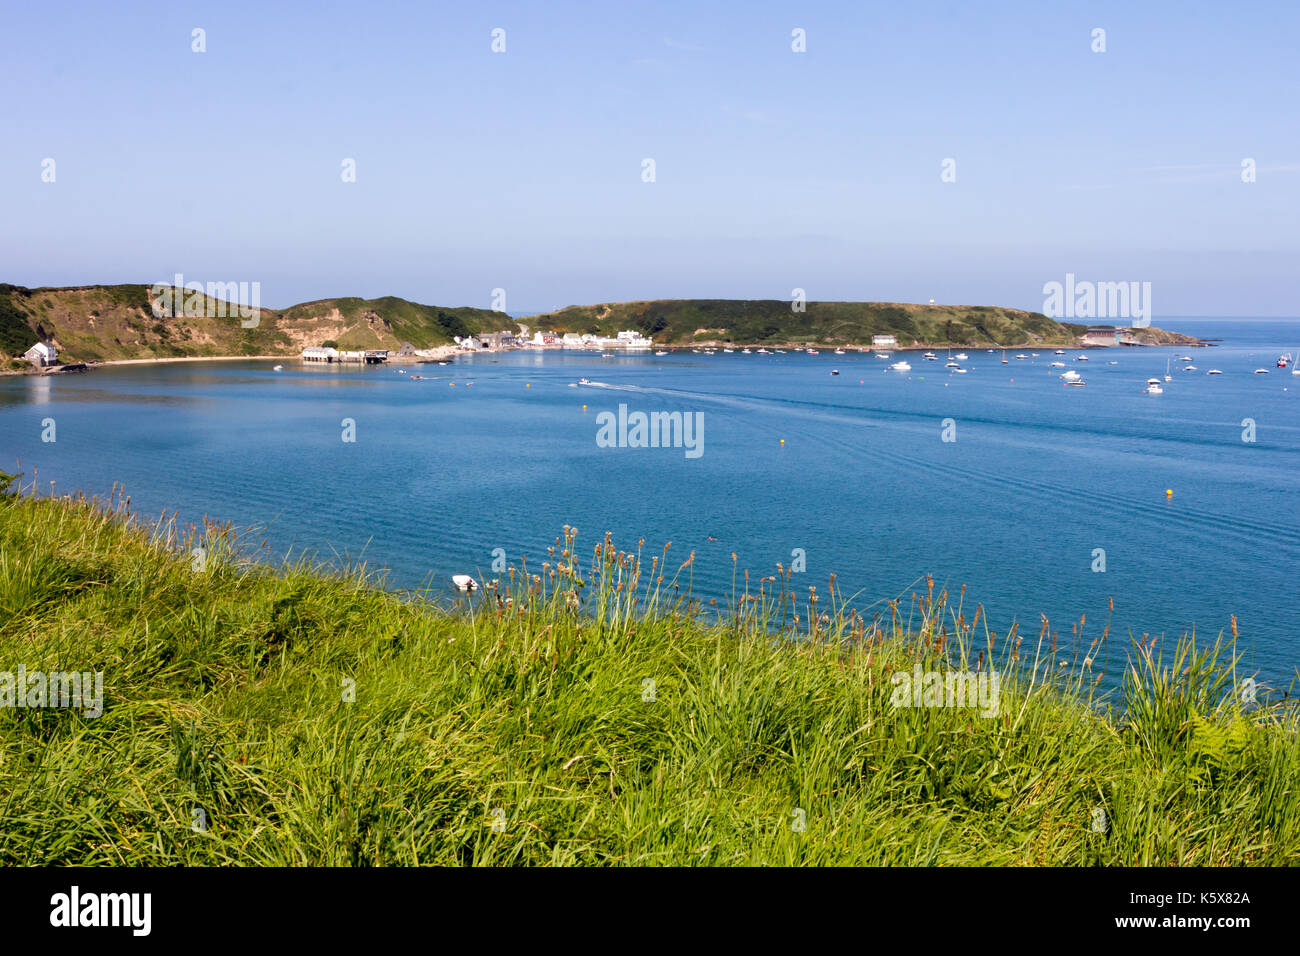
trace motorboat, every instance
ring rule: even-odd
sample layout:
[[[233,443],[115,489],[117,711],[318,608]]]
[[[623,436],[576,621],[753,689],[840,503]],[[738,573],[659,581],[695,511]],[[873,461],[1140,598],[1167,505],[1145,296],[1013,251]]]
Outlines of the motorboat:
[[[937,360],[937,355],[932,352],[927,352],[923,354],[923,359],[928,360]]]
[[[1254,374],[1268,374],[1269,370],[1265,368],[1258,368],[1254,370]]]
[[[967,353],[958,353],[955,358],[959,361],[964,361],[968,359]]]
[[[1058,376],[1067,383],[1080,380],[1081,378],[1080,374],[1077,371],[1069,370]]]
[[[895,370],[900,371],[907,371],[912,369],[911,365],[905,361],[900,361],[892,364],[890,367]]]
[[[1163,394],[1163,388],[1158,380],[1153,380],[1148,383],[1148,387],[1145,389],[1145,393],[1154,395]]]
[[[279,364],[278,364],[273,367],[273,371],[278,372],[283,370],[284,366]]]
[[[477,582],[471,576],[463,574],[452,575],[451,580],[458,590],[465,592],[471,592],[476,590],[478,586]]]
[[[830,375],[834,376],[838,376],[840,373],[838,369],[835,369],[831,370]]]
[[[1059,361],[1054,361],[1050,363],[1050,367],[1063,368],[1066,366],[1066,363]]]
[[[1209,369],[1206,374],[1209,375],[1218,375],[1223,374],[1221,370],[1217,369]],[[1300,373],[1293,370],[1293,374],[1300,374]]]

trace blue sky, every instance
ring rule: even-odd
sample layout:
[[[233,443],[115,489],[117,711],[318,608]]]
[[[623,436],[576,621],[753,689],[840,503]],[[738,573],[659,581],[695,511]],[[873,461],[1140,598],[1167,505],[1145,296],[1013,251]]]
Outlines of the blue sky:
[[[0,63],[0,280],[30,285],[163,281],[177,272],[201,281],[259,281],[269,307],[334,295],[399,295],[422,302],[489,307],[493,288],[505,288],[509,311],[654,297],[788,298],[797,286],[811,298],[983,303],[1042,309],[1044,284],[1072,272],[1081,279],[1150,281],[1155,314],[1300,314],[1300,57],[1300,5],[1292,2],[920,3],[293,3],[8,3],[2,13],[6,55]],[[791,52],[792,29],[806,30],[807,53]],[[1257,182],[1241,182],[1242,159],[1256,160]],[[206,30],[206,53],[191,52],[193,28]],[[341,182],[343,159],[356,159],[356,183]],[[505,29],[506,53],[492,53],[492,29]],[[642,159],[655,159],[656,182],[642,182]],[[940,181],[944,159],[956,160],[956,182]],[[55,159],[55,183],[41,182],[43,159]],[[1096,27],[1106,30],[1106,53],[1091,51]]]

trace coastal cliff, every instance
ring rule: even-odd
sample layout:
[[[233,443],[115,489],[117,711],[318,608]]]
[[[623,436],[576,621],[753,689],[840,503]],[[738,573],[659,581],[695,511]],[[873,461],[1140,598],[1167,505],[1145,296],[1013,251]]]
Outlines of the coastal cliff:
[[[0,283],[0,354],[12,370],[23,365],[17,357],[37,341],[53,341],[64,363],[243,356],[296,357],[305,346],[329,343],[345,349],[395,349],[407,342],[420,349],[449,345],[455,338],[502,330],[523,331],[525,327],[504,313],[486,309],[424,305],[396,297],[322,299],[281,309],[259,308],[255,321],[226,299],[186,292],[164,316],[154,314],[151,286],[118,284],[36,289]],[[616,335],[621,330],[636,329],[659,344],[677,346],[716,344],[813,346],[871,346],[873,335],[894,335],[899,347],[1000,347],[1079,346],[1087,326],[1058,322],[1042,314],[997,307],[868,302],[807,302],[805,312],[795,312],[785,300],[715,300],[676,299],[574,306],[524,319],[528,330]],[[1196,338],[1155,328],[1128,329],[1141,344],[1197,345]]]

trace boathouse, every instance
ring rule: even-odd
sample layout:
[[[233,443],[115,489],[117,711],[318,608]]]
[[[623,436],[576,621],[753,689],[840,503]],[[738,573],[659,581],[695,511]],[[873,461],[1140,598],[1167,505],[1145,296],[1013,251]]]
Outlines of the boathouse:
[[[44,367],[57,364],[57,350],[53,344],[41,341],[32,346],[24,353],[23,358],[35,366]]]

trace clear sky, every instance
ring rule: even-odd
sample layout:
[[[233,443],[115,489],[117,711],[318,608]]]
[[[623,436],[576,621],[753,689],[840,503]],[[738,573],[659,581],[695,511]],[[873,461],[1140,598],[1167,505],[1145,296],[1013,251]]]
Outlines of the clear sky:
[[[1300,299],[1300,2],[1257,2],[741,2],[297,3],[5,2],[0,14],[0,280],[31,286],[186,279],[259,282],[267,307],[336,295],[397,295],[432,304],[488,306],[499,287],[511,312],[598,301],[667,297],[788,298],[797,286],[810,298],[958,302],[1043,309],[1043,284],[1073,273],[1082,280],[1151,282],[1154,314],[1298,315]],[[793,29],[806,30],[806,53],[791,51]],[[1242,183],[1241,162],[1255,160],[1257,182]],[[206,53],[192,52],[194,28],[205,30]],[[505,29],[505,53],[492,52],[493,29]],[[342,162],[355,159],[356,182],[342,182]],[[642,182],[643,159],[655,160],[655,183]],[[1105,29],[1105,53],[1093,52],[1093,29]],[[940,180],[946,158],[955,160],[956,182]],[[42,182],[43,160],[54,159],[55,182]]]

